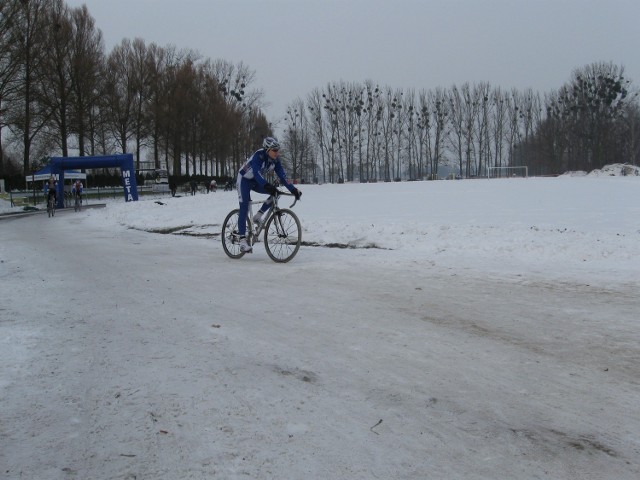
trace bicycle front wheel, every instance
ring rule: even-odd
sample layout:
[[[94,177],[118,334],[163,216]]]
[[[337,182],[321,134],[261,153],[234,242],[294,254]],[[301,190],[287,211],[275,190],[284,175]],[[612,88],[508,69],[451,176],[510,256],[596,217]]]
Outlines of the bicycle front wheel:
[[[237,259],[241,258],[246,253],[241,251],[238,231],[239,209],[235,209],[228,214],[223,223],[221,233],[221,239],[224,251],[230,258]],[[249,225],[247,226],[247,235],[250,231]]]
[[[269,220],[265,228],[264,240],[267,253],[272,260],[279,263],[284,263],[289,261],[294,258],[300,248],[302,236],[302,231],[300,221],[294,212],[288,209],[281,209],[273,214]]]

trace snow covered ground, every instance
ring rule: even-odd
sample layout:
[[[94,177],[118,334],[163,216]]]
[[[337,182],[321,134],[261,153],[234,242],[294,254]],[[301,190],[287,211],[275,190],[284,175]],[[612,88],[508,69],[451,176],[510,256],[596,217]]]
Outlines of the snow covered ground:
[[[111,199],[104,208],[60,212],[51,220],[44,214],[4,217],[0,222],[0,478],[41,479],[428,479],[636,479],[640,477],[640,298],[640,176],[612,176],[608,172],[547,178],[302,186],[303,200],[294,207],[302,222],[304,245],[290,264],[274,264],[259,243],[253,254],[236,261],[225,256],[217,236],[226,213],[237,205],[235,192],[148,199],[130,203]]]

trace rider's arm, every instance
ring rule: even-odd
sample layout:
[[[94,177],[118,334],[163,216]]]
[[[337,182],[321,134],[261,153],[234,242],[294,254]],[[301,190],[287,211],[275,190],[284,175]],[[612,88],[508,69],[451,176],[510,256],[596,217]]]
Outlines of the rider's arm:
[[[278,177],[281,181],[282,184],[292,193],[294,192],[295,188],[290,182],[288,179],[280,161],[278,160],[275,166],[274,171]]]

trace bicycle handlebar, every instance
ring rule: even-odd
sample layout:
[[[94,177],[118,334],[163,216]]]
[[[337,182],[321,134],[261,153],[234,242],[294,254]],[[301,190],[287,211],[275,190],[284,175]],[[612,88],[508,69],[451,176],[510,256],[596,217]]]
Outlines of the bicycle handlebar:
[[[277,195],[279,196],[283,195],[288,196],[295,196],[294,194],[287,191],[284,191],[277,189]],[[293,208],[293,207],[297,202],[299,198],[296,198],[294,201],[288,208]]]

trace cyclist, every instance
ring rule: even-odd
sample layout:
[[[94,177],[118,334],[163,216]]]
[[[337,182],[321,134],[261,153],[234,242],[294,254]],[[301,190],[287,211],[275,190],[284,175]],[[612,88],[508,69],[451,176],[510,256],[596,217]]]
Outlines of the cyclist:
[[[251,253],[253,248],[246,242],[246,220],[251,199],[250,194],[251,190],[264,194],[274,195],[277,191],[276,187],[267,181],[264,177],[268,171],[274,171],[282,183],[298,200],[302,193],[289,182],[279,157],[280,144],[275,137],[264,137],[262,148],[257,150],[245,163],[239,170],[237,178],[237,187],[239,202],[239,210],[238,230],[240,241],[240,248],[242,252]],[[254,216],[253,221],[259,224],[263,215],[271,206],[268,199]]]
[[[72,193],[74,197],[78,197],[78,198],[81,204],[82,201],[83,185],[80,179],[77,179],[72,188]]]
[[[47,194],[47,204],[48,204],[51,197],[53,196],[54,202],[54,204],[57,204],[57,183],[53,175],[52,174],[45,185],[45,191]]]

